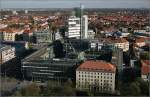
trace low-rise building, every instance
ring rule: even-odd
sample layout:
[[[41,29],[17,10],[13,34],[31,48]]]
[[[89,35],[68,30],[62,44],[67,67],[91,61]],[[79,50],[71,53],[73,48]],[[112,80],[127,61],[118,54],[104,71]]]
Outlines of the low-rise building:
[[[113,93],[115,90],[115,77],[116,67],[110,63],[108,63],[104,61],[93,60],[91,61],[86,61],[79,66],[76,70],[76,88],[80,90],[88,90],[100,92],[106,92]]]
[[[114,38],[111,37],[107,38],[100,38],[95,40],[91,40],[90,44],[91,48],[95,48],[99,50],[102,49],[103,46],[108,46],[108,45],[112,47],[115,46],[113,47],[117,47],[121,49],[125,52],[125,51],[129,50],[129,43],[126,39],[122,38]]]
[[[15,48],[10,46],[4,45],[0,45],[0,64],[2,64],[14,58],[15,58]]]
[[[142,79],[146,81],[150,81],[150,60],[143,60],[141,61],[142,65],[141,70],[141,75]]]
[[[3,36],[3,40],[6,41],[15,41],[16,39],[16,35],[18,34],[19,35],[23,33],[23,30],[15,29],[11,28],[7,28],[5,29],[4,29],[0,32],[4,33],[2,34]]]
[[[137,46],[141,47],[146,45],[146,40],[148,40],[148,38],[144,37],[136,37],[135,42]]]

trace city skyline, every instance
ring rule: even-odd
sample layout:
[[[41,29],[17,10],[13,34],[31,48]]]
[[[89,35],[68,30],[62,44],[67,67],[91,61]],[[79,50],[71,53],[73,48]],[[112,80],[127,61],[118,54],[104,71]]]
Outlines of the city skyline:
[[[10,8],[68,8],[79,7],[81,3],[86,6],[84,7],[87,8],[150,8],[150,1],[148,0],[1,0],[0,3],[1,9]]]

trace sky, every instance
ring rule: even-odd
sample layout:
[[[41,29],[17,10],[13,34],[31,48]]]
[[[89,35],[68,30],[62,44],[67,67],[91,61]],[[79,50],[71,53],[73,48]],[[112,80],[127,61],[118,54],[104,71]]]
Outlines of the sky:
[[[0,7],[1,9],[6,8],[68,8],[79,7],[81,2],[85,7],[86,8],[150,8],[150,0],[0,0]]]

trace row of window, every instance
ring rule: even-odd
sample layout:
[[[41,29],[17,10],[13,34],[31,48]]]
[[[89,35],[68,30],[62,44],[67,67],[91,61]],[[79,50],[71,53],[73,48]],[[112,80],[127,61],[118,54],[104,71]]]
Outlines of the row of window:
[[[79,71],[79,74],[93,74],[97,75],[95,74],[100,75],[112,75],[112,73],[105,73],[93,72],[85,72]]]
[[[89,81],[94,82],[92,81],[97,82],[107,82],[110,83],[108,82],[112,83],[112,80],[108,80],[96,79],[80,79],[79,77],[79,81],[82,82],[91,82]]]
[[[94,87],[90,86],[92,87],[83,85],[78,85],[78,87],[83,88],[88,88],[96,90],[104,90],[111,91],[113,89],[110,87],[104,87],[98,86],[96,87],[92,86]]]
[[[106,76],[108,77],[104,76],[94,76],[90,75],[92,76],[88,75],[79,75],[79,78],[87,78],[85,79],[90,78],[95,78],[108,79],[112,79],[112,76]]]

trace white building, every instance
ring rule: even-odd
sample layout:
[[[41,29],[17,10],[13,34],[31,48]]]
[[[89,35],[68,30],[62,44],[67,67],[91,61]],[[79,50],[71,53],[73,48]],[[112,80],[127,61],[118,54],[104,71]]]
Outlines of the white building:
[[[90,39],[94,39],[95,38],[95,34],[97,34],[92,30],[88,30],[88,34],[87,38]]]
[[[113,38],[109,37],[111,38],[103,38],[95,39],[90,41],[90,45],[92,49],[96,49],[101,50],[102,47],[104,46],[108,46],[112,47],[114,47],[112,46],[117,47],[123,50],[124,52],[129,50],[129,43],[126,39],[122,38]]]
[[[2,45],[0,45],[0,64],[2,64],[14,58],[15,58],[15,48],[10,46]]]
[[[68,20],[68,32],[66,32],[66,37],[71,38],[75,38],[79,39],[81,37],[83,39],[87,39],[88,37],[88,17],[89,16],[85,15],[81,17],[83,18],[81,20],[82,20],[80,24],[80,20],[81,19],[75,16],[70,16]]]
[[[72,17],[69,17],[68,22],[68,32],[66,34],[67,37],[70,38],[78,38],[79,40],[80,36],[80,18],[74,16],[70,16]]]
[[[116,70],[115,66],[109,63],[102,61],[98,61],[94,60],[92,61],[86,61],[79,66],[76,71],[76,88],[80,90],[91,90],[101,92],[106,92],[113,93],[115,90],[115,74]]]
[[[82,25],[81,30],[82,28],[82,34],[81,34],[83,39],[87,39],[88,37],[88,16],[86,15],[85,14],[82,18]]]

